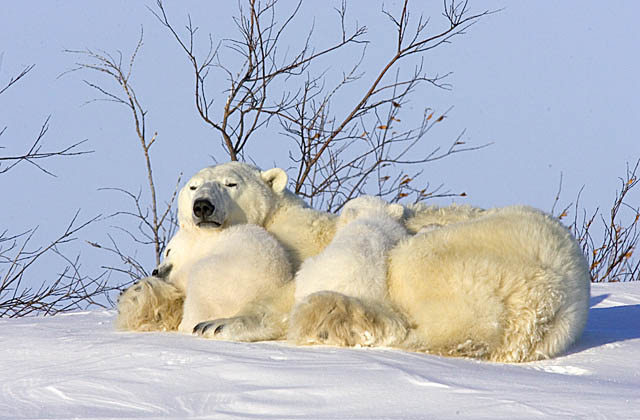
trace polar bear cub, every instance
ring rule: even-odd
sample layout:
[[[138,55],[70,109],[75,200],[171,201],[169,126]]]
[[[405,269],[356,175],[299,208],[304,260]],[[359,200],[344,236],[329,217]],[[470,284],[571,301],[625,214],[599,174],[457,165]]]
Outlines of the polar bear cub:
[[[198,324],[213,320],[232,317],[253,301],[287,285],[293,278],[291,267],[284,249],[264,228],[249,223],[215,231],[181,229],[170,241],[165,252],[165,258],[156,271],[156,276],[147,279],[155,294],[171,291],[185,297],[178,331],[191,333]],[[138,293],[134,288],[122,295],[119,302],[120,320],[127,323],[122,329],[145,330],[149,328],[135,328],[136,318],[149,318],[144,313],[152,310],[153,302],[149,302],[149,311],[145,311],[140,298],[149,297],[150,293]],[[208,333],[224,338],[215,328]]]
[[[407,235],[401,221],[404,209],[400,204],[389,204],[377,197],[369,196],[361,196],[350,201],[345,205],[336,222],[336,233],[332,241],[319,255],[307,259],[302,265],[295,278],[295,300],[297,304],[312,293],[323,291],[332,291],[359,298],[373,300],[386,298],[386,255],[395,244]]]
[[[369,345],[383,345],[405,337],[406,330],[403,320],[387,304],[387,255],[397,242],[406,237],[407,233],[402,223],[404,208],[398,204],[389,204],[377,197],[362,196],[347,202],[336,222],[336,233],[330,244],[318,255],[305,260],[295,278],[295,305],[290,322],[289,339],[300,344]]]
[[[170,245],[175,252],[169,254],[165,263],[172,265],[169,280],[186,294],[182,318],[178,331],[191,333],[196,325],[206,321],[234,316],[248,303],[264,295],[282,287],[292,279],[291,267],[284,249],[264,228],[255,225],[248,224],[233,226],[216,232],[204,234],[198,231],[190,231],[184,234],[178,233]],[[164,268],[161,264],[159,271]]]

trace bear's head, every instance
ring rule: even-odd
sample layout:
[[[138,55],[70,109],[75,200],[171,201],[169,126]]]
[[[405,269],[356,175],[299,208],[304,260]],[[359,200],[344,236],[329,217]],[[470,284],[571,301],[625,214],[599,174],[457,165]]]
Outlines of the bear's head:
[[[178,220],[181,229],[219,229],[237,224],[248,223],[264,226],[265,221],[274,210],[283,200],[290,199],[291,194],[286,188],[288,180],[286,172],[279,168],[262,171],[251,165],[239,162],[229,162],[202,169],[190,179],[180,191],[178,198]]]
[[[339,227],[359,218],[370,217],[390,217],[398,222],[403,219],[405,210],[403,206],[397,203],[391,204],[376,196],[360,196],[349,201],[345,204],[338,219],[337,226]]]

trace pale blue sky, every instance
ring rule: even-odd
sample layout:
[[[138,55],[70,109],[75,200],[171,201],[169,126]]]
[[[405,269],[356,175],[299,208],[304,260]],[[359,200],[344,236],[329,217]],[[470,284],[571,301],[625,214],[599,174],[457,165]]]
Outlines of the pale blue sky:
[[[610,204],[626,164],[640,158],[640,143],[637,132],[640,103],[638,40],[640,36],[636,20],[640,4],[632,0],[609,3],[598,1],[476,1],[471,2],[472,10],[505,9],[483,19],[451,44],[426,56],[426,66],[439,74],[451,71],[452,92],[428,89],[413,100],[417,114],[427,105],[441,111],[454,105],[445,124],[431,133],[425,141],[445,143],[466,128],[465,141],[475,144],[495,143],[487,149],[458,155],[424,167],[426,177],[434,186],[444,182],[452,191],[465,191],[469,197],[455,201],[486,207],[523,203],[549,210],[555,197],[560,171],[564,173],[563,201],[569,203],[584,184],[583,203],[587,209]],[[195,113],[192,92],[192,76],[189,64],[173,39],[146,8],[156,2],[116,0],[97,2],[75,0],[4,2],[0,16],[1,85],[27,65],[36,64],[32,73],[0,97],[0,127],[8,127],[0,142],[7,154],[21,151],[31,143],[48,114],[52,115],[44,149],[54,149],[84,139],[95,153],[83,157],[53,160],[42,163],[58,177],[52,178],[24,163],[0,177],[0,230],[6,228],[15,233],[40,225],[36,241],[41,243],[59,233],[79,207],[84,218],[130,208],[124,197],[97,188],[116,187],[146,192],[142,157],[127,109],[108,103],[83,104],[97,96],[82,80],[99,80],[94,73],[74,73],[58,78],[60,74],[74,67],[76,57],[63,53],[63,49],[99,49],[131,53],[143,25],[146,42],[137,61],[133,83],[149,115],[149,130],[160,133],[152,151],[156,180],[161,198],[169,195],[179,171],[189,176],[211,162],[211,154],[224,161],[217,134],[206,127]],[[176,27],[182,27],[189,12],[203,33],[212,32],[215,39],[232,36],[234,30],[230,16],[237,11],[237,2],[167,1],[166,8]],[[381,1],[350,1],[350,17],[369,27],[369,65],[373,68],[388,56],[393,42],[392,28],[379,12]],[[300,33],[315,19],[317,45],[328,41],[336,24],[330,2],[306,2],[300,14]],[[80,240],[69,249],[82,253],[84,269],[96,273],[105,256]],[[288,166],[287,155],[267,152],[256,144],[251,156],[261,167]],[[122,223],[120,218],[97,224],[78,236],[83,240],[104,242],[111,225]],[[412,2],[415,15],[426,3],[438,24],[441,2]],[[356,55],[351,53],[324,65],[337,73]],[[137,251],[151,269],[153,261],[151,248]],[[38,267],[34,277],[47,277],[49,267]],[[301,39],[290,33],[285,41],[294,45]],[[386,8],[395,9],[400,1],[385,1]],[[451,198],[432,202],[447,205]],[[285,9],[294,2],[281,0]]]

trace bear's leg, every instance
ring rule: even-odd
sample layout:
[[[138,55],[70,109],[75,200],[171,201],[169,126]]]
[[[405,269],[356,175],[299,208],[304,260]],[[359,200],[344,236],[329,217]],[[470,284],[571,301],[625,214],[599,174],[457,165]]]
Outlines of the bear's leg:
[[[510,300],[510,312],[507,319],[504,337],[502,345],[491,354],[491,360],[501,362],[523,362],[547,359],[558,354],[558,348],[565,349],[573,340],[568,340],[570,329],[566,327],[572,324],[571,315],[567,310],[566,295],[552,287],[540,287],[513,294]],[[544,275],[540,274],[536,280],[540,283]],[[535,279],[530,279],[528,283],[533,283]]]
[[[182,319],[178,327],[178,332],[188,333],[192,333],[195,325],[204,320],[210,319],[210,313],[212,310],[211,306],[206,298],[208,296],[203,296],[196,293],[192,288],[188,288],[186,297],[183,306]]]
[[[340,346],[392,346],[401,343],[407,336],[409,328],[407,321],[398,313],[381,302],[375,301],[370,302],[338,293],[325,291],[311,294],[295,307],[291,316],[289,327],[288,339],[298,344],[322,344]]]
[[[293,303],[293,293],[295,284],[291,281],[280,287],[271,291],[264,296],[248,303],[235,317],[223,318],[201,322],[194,327],[193,333],[205,338],[229,341],[242,341],[247,342],[276,340],[285,338],[288,325],[289,314]]]
[[[276,322],[270,322],[266,313],[260,314],[246,315],[201,322],[193,328],[193,333],[205,338],[229,341],[238,341],[247,342],[277,340],[283,336],[283,328]]]
[[[118,299],[117,307],[118,313],[115,324],[117,329],[132,331],[171,331],[176,330],[182,318],[184,296],[174,285],[156,277],[147,277],[137,282],[125,290]]]

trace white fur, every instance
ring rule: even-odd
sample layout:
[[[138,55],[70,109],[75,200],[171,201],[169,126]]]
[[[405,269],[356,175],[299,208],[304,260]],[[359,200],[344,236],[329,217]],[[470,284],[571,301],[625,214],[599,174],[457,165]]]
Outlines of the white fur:
[[[250,165],[239,162],[230,162],[223,164],[205,168],[191,178],[180,192],[178,202],[178,217],[181,230],[200,230],[206,232],[216,231],[218,227],[212,225],[200,227],[195,224],[192,208],[194,201],[199,198],[208,198],[214,202],[216,209],[212,218],[222,229],[238,224],[249,223],[263,226],[279,240],[289,252],[294,269],[305,259],[320,252],[332,238],[335,228],[335,216],[309,208],[302,200],[286,189],[288,179],[284,170],[278,168],[262,171]]]
[[[179,193],[178,208],[179,230],[167,246],[163,261],[157,269],[158,279],[152,277],[144,280],[125,291],[118,302],[119,316],[116,322],[120,329],[136,330],[175,329],[176,325],[161,320],[179,319],[179,331],[190,332],[200,322],[236,316],[247,305],[259,308],[261,299],[271,299],[274,308],[288,301],[284,296],[276,300],[269,297],[290,294],[279,290],[288,288],[293,276],[287,252],[279,242],[263,228],[256,225],[264,223],[271,210],[282,202],[281,196],[288,194],[291,201],[296,201],[295,197],[285,190],[286,174],[280,169],[262,172],[247,164],[231,163],[223,166],[204,168],[189,180]],[[209,199],[215,208],[205,222],[195,216],[194,204],[197,199]],[[259,324],[263,322],[281,324],[287,321],[280,315],[264,314],[254,321]],[[270,325],[265,339],[284,335],[283,327]],[[154,302],[172,313],[156,315],[149,304],[144,302]],[[225,338],[228,332],[216,334],[216,338]],[[161,295],[173,301],[157,301]],[[249,338],[260,337],[260,334],[248,334]],[[145,287],[152,284],[156,287]]]
[[[397,242],[407,235],[402,220],[404,209],[401,205],[388,203],[377,197],[363,196],[352,200],[345,205],[337,221],[335,236],[329,245],[318,255],[305,260],[295,277],[295,298],[296,304],[291,317],[288,337],[291,341],[301,344],[365,345],[389,345],[401,340],[406,336],[406,324],[387,306],[387,254]]]
[[[285,192],[287,177],[283,170],[277,168],[262,172],[253,166],[237,162],[230,162],[226,164],[208,167],[201,170],[192,177],[180,191],[178,199],[178,218],[181,229],[192,230],[198,230],[192,208],[196,199],[203,198],[210,199],[215,205],[215,211],[212,220],[220,224],[222,228],[238,224],[249,223],[263,226],[267,218],[273,209],[280,204],[281,197],[288,194],[288,198],[295,201],[295,197]],[[207,225],[203,230],[213,228]]]
[[[588,267],[575,238],[554,218],[527,207],[485,210],[464,206],[439,207],[416,204],[405,207],[404,224],[409,232],[416,235],[402,241],[390,251],[387,281],[389,297],[381,300],[371,300],[362,284],[352,291],[366,298],[351,296],[329,290],[337,286],[326,283],[323,291],[306,296],[307,305],[295,311],[291,324],[310,327],[300,335],[310,338],[309,343],[320,342],[342,345],[391,345],[405,349],[512,362],[552,357],[563,352],[581,334],[588,310],[589,280]],[[286,189],[287,177],[283,169],[260,170],[244,163],[230,162],[201,170],[188,182],[179,197],[180,234],[190,232],[212,237],[232,226],[247,223],[263,226],[285,249],[294,271],[307,259],[321,253],[333,239],[338,222],[335,216],[308,208],[304,202]],[[252,300],[234,287],[227,288],[228,294],[248,299],[234,316],[213,320],[197,330],[202,336],[246,341],[282,338],[286,328],[288,315],[294,303],[293,281]],[[216,205],[209,222],[199,224],[193,212],[193,202],[200,197],[208,197]],[[190,270],[200,273],[212,271],[204,264],[193,264]],[[372,294],[380,295],[379,281],[372,281]],[[198,294],[211,292],[210,284],[203,284]],[[154,282],[161,288],[176,286],[166,282]],[[130,288],[124,295],[137,294]],[[163,307],[175,308],[181,305],[170,304]],[[184,291],[189,294],[188,279]],[[165,294],[156,292],[154,299]],[[136,305],[118,305],[129,308]]]
[[[263,228],[250,224],[243,224],[212,232],[194,231],[182,229],[173,237],[166,249],[164,262],[158,267],[159,272],[164,272],[165,279],[148,278],[131,288],[120,298],[118,323],[122,329],[151,330],[148,322],[138,327],[133,319],[141,316],[141,304],[168,287],[175,289],[173,298],[181,297],[185,304],[179,306],[173,305],[173,309],[183,312],[179,316],[172,314],[172,319],[179,318],[178,331],[191,333],[196,325],[205,321],[236,316],[246,304],[287,286],[292,279],[292,271],[285,252],[278,242]],[[141,287],[149,284],[156,287]],[[155,297],[157,304],[162,301]],[[169,318],[166,313],[162,318]]]
[[[389,290],[392,302],[404,313],[415,326],[409,339],[401,347],[447,355],[475,357],[504,362],[519,362],[553,357],[565,351],[581,334],[587,319],[590,282],[588,266],[577,241],[557,219],[529,207],[516,206],[486,211],[481,217],[442,227],[413,237],[401,243],[390,253],[389,272]]]
[[[247,224],[233,226],[219,231],[215,235],[198,233],[181,233],[177,234],[188,236],[190,255],[180,257],[179,264],[175,263],[168,280],[186,293],[183,316],[179,331],[191,333],[196,325],[200,322],[235,316],[247,303],[282,287],[292,279],[291,269],[284,250],[271,235],[262,228],[255,225]],[[170,253],[169,262],[175,261]]]
[[[312,293],[320,291],[335,291],[346,295],[365,299],[380,300],[386,297],[387,254],[398,241],[407,235],[401,222],[403,207],[399,205],[391,205],[376,197],[364,196],[352,200],[345,205],[338,219],[336,233],[331,243],[319,255],[306,259],[295,277],[296,288],[294,301],[299,302]]]
[[[116,328],[120,330],[145,332],[150,331],[172,331],[177,329],[181,321],[184,301],[184,294],[172,284],[162,279],[152,277],[148,277],[137,282],[122,293],[118,299],[118,316],[116,320]]]

